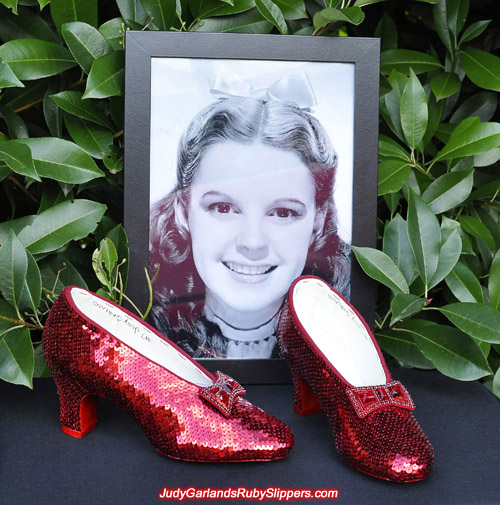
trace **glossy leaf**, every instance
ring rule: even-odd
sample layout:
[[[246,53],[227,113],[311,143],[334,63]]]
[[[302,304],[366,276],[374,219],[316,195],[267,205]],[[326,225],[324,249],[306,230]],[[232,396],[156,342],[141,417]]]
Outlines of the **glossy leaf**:
[[[428,118],[428,111],[426,94],[418,78],[410,68],[410,78],[402,94],[400,108],[401,124],[407,143],[411,149],[415,149],[422,140],[427,128]]]
[[[484,20],[482,21],[478,21],[471,24],[468,28],[464,30],[460,40],[459,45],[461,45],[466,42],[470,41],[482,34],[492,20]]]
[[[19,174],[28,176],[35,180],[39,181],[41,180],[35,168],[30,148],[28,146],[17,140],[11,140],[6,142],[0,143],[0,160],[6,163],[11,170]]]
[[[469,9],[469,0],[455,0],[451,2],[446,2],[447,10],[447,20],[450,31],[454,36],[456,40],[456,38],[464,26],[466,21]]]
[[[450,32],[448,23],[447,8],[448,2],[445,0],[443,0],[436,3],[433,8],[433,15],[434,25],[439,36],[444,45],[449,53],[453,53],[454,49],[454,44],[452,39],[452,35]]]
[[[488,279],[488,289],[490,304],[495,310],[500,310],[500,249],[495,254],[492,261],[490,268]]]
[[[70,22],[63,25],[61,31],[62,36],[73,56],[80,66],[87,74],[90,72],[92,64],[95,60],[112,51],[111,46],[101,33],[95,28],[87,23],[79,22]]]
[[[104,37],[113,50],[124,50],[124,42],[123,27],[125,23],[122,17],[118,17],[110,20],[102,24],[98,29],[99,33]]]
[[[73,116],[65,115],[65,124],[74,142],[87,153],[93,157],[99,159],[105,158],[108,154],[113,143],[113,135],[111,131]]]
[[[17,15],[18,13],[17,6],[18,8],[18,0],[0,0],[0,4],[2,4],[8,8],[10,8],[11,9],[13,13]]]
[[[411,171],[411,167],[407,161],[390,159],[384,161],[379,164],[378,177],[378,196],[399,191],[407,181]]]
[[[351,246],[360,265],[367,275],[388,287],[395,292],[409,293],[409,288],[407,282],[399,268],[389,256],[383,252],[373,248]]]
[[[32,254],[40,254],[54,251],[71,241],[83,238],[95,230],[106,209],[105,205],[95,202],[81,199],[70,202],[62,202],[38,214],[31,225],[22,230],[19,234],[19,239]]]
[[[487,122],[493,117],[498,105],[498,98],[497,93],[491,92],[480,92],[465,100],[463,104],[460,105],[452,115],[450,119],[450,123],[457,124],[466,119],[476,115],[482,122]]]
[[[396,49],[398,44],[398,36],[397,27],[393,19],[388,14],[384,14],[381,18],[375,30],[374,36],[381,38],[381,52],[385,51],[389,49]]]
[[[412,337],[410,332],[397,330],[386,329],[376,333],[377,340],[382,349],[389,354],[399,360],[413,367],[424,369],[431,369],[435,368],[431,361],[430,361],[421,353]]]
[[[344,22],[351,23],[358,26],[364,19],[364,14],[360,7],[351,7],[340,9],[329,7],[326,8],[321,10],[314,15],[313,20],[314,27],[317,29],[321,28],[331,23],[338,22]]]
[[[87,80],[86,90],[82,98],[103,98],[113,96],[122,95],[124,87],[124,55],[123,51],[116,51],[105,55],[95,60],[93,64]]]
[[[394,297],[391,303],[392,318],[390,324],[392,326],[397,322],[414,314],[421,310],[425,303],[424,299],[412,294],[397,293]]]
[[[474,167],[485,167],[490,166],[500,160],[500,147],[496,148],[478,154],[474,156]]]
[[[430,55],[418,51],[403,49],[391,49],[381,53],[381,69],[383,73],[388,74],[392,71],[396,70],[405,74],[409,75],[410,67],[416,74],[441,69],[441,64],[437,59]]]
[[[444,72],[438,74],[432,78],[430,82],[431,88],[437,100],[448,98],[459,90],[461,86],[461,82],[459,78],[456,73],[450,72]]]
[[[477,303],[460,302],[458,303],[450,304],[437,308],[444,315],[456,326],[461,330],[474,338],[482,341],[496,344],[500,343],[500,312],[489,306]]]
[[[7,15],[5,12],[0,15],[0,29],[1,39],[5,42],[16,39],[32,38],[46,40],[52,42],[56,42],[56,38],[53,30],[45,20],[35,11],[27,9],[20,9],[18,16]]]
[[[270,33],[273,28],[273,25],[263,18],[257,9],[252,9],[252,10],[238,14],[220,17],[216,17],[203,20],[200,24],[196,25],[196,31],[207,32],[213,32],[228,33],[232,32],[245,33]]]
[[[57,254],[55,255],[51,255],[39,263],[43,286],[59,295],[66,285],[73,285],[87,288],[87,284],[76,267],[62,254]]]
[[[16,235],[11,231],[7,239],[3,241],[0,247],[0,292],[6,301],[16,308],[20,301],[27,273],[28,263],[26,252],[22,243]]]
[[[29,133],[26,125],[24,121],[20,115],[16,113],[8,107],[0,107],[0,112],[3,118],[6,123],[8,128],[8,132],[11,138],[15,139],[19,139],[28,137]]]
[[[477,117],[464,119],[455,129],[446,145],[434,159],[434,161],[461,158],[467,156],[471,156],[494,148],[500,146],[500,124],[491,122],[481,123]]]
[[[283,14],[277,5],[270,0],[255,0],[256,7],[264,18],[275,26],[279,30],[281,34],[288,34],[288,28],[284,18]]]
[[[128,20],[136,22],[142,25],[146,23],[147,18],[147,14],[144,9],[140,0],[116,0],[116,4],[124,20]]]
[[[40,271],[36,262],[32,255],[27,250],[26,253],[28,262],[27,265],[28,266],[21,299],[19,304],[22,309],[33,311],[37,309],[40,303],[42,290],[42,285]]]
[[[415,276],[416,266],[414,257],[408,237],[407,223],[398,213],[385,227],[383,238],[383,250],[394,262],[403,274],[409,285]]]
[[[153,23],[161,30],[169,30],[174,24],[177,18],[176,11],[176,4],[175,0],[141,0],[141,4],[148,15],[153,19]]]
[[[45,177],[72,184],[80,184],[105,175],[96,165],[92,158],[79,147],[71,142],[61,139],[49,137],[47,138],[37,138],[21,139],[17,142],[22,142],[30,148],[37,172],[41,177]]]
[[[58,44],[42,40],[32,39],[18,39],[7,42],[0,47],[0,60],[8,64],[18,79],[25,80],[32,80],[55,75],[75,66],[76,64],[70,52],[64,47]]]
[[[385,135],[381,134],[379,136],[379,154],[384,157],[395,159],[398,159],[406,161],[410,161],[410,156],[406,149],[400,145],[397,141]]]
[[[356,0],[354,4],[354,6],[362,7],[364,6],[383,2],[388,0]]]
[[[408,202],[408,215],[407,220],[409,241],[414,255],[418,271],[426,287],[428,287],[431,277],[435,274],[439,259],[441,236],[440,227],[437,219],[434,213],[426,203],[413,190],[409,189]]]
[[[63,91],[57,94],[51,95],[51,97],[60,108],[69,113],[82,119],[90,121],[109,129],[113,128],[111,123],[107,117],[97,107],[92,100],[82,100],[82,93],[75,91]]]
[[[444,218],[441,226],[442,242],[439,254],[438,264],[436,270],[429,283],[429,289],[435,286],[445,278],[451,271],[457,263],[462,252],[462,241],[459,230],[460,230],[460,224],[454,221]],[[447,226],[451,227],[447,231]]]
[[[9,383],[27,386],[32,388],[32,383],[34,364],[33,346],[31,342],[30,332],[28,328],[24,327],[8,332],[0,342],[0,378]]]
[[[102,240],[100,245],[101,253],[101,259],[105,267],[110,274],[116,266],[118,259],[118,255],[115,247],[113,243],[110,239],[106,237],[106,238]]]
[[[51,94],[56,91],[56,86],[52,87],[49,87],[43,99],[43,112],[46,123],[52,136],[60,138],[63,136],[62,123],[63,112],[55,103],[50,97]]]
[[[308,17],[303,0],[275,0],[274,2],[280,9],[285,19],[290,20],[306,19]]]
[[[118,263],[120,264],[119,271],[121,274],[124,287],[127,285],[129,265],[129,261],[130,251],[128,245],[128,241],[126,233],[122,225],[118,224],[113,228],[106,234],[106,238],[112,241],[114,245],[118,255]],[[122,265],[123,259],[125,261]]]
[[[16,76],[8,64],[0,61],[0,88],[15,87],[24,87],[24,85]]]
[[[479,238],[485,242],[490,249],[492,251],[496,250],[496,246],[494,238],[488,228],[480,221],[478,219],[471,216],[465,216],[459,216],[458,219],[462,227],[466,232],[475,237]]]
[[[500,368],[498,368],[494,376],[494,378],[492,384],[492,391],[496,396],[500,398]]]
[[[500,58],[493,54],[477,49],[471,49],[462,52],[461,57],[462,65],[468,78],[475,84],[482,88],[495,91],[500,91]]]
[[[455,297],[461,302],[471,302],[484,303],[484,298],[481,286],[478,279],[470,269],[463,263],[459,261],[450,273],[446,276],[445,281],[447,285]]]
[[[404,140],[404,135],[401,123],[400,109],[401,101],[401,96],[408,81],[407,77],[394,69],[389,76],[388,80],[392,87],[391,91],[383,96],[382,99],[381,106],[384,102],[389,116],[386,120],[393,131],[402,140]],[[381,112],[383,112],[383,108],[381,108]]]
[[[462,171],[452,172],[442,175],[432,182],[426,189],[422,195],[422,199],[427,203],[435,214],[442,213],[455,207],[465,201],[471,193],[473,185],[473,170],[464,170]]]
[[[425,148],[432,140],[442,120],[444,107],[444,101],[437,102],[434,96],[430,94],[428,102],[428,123],[426,131],[423,139],[422,144]]]
[[[59,32],[60,32],[63,24],[71,22],[83,22],[95,27],[97,26],[98,14],[98,0],[51,0],[50,9],[52,18]]]
[[[471,338],[455,328],[449,326],[434,324],[422,324],[410,320],[403,324],[406,329],[412,332],[412,336],[423,355],[432,362],[440,372],[452,378],[465,381],[476,380],[490,374],[491,370],[482,351]]]
[[[203,19],[210,18],[216,16],[227,16],[249,11],[251,9],[255,8],[255,0],[236,0],[233,5],[216,0],[190,0],[189,4],[193,17]]]

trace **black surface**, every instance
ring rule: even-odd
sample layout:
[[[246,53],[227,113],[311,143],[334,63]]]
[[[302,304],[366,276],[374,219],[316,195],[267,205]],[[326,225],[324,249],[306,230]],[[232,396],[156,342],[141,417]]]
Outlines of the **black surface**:
[[[326,417],[321,414],[300,418],[292,409],[292,387],[287,385],[248,386],[247,398],[286,422],[295,433],[295,447],[285,459],[269,463],[200,464],[177,461],[161,456],[149,443],[133,419],[106,400],[99,400],[99,422],[95,430],[81,440],[69,437],[60,431],[58,398],[52,379],[36,380],[34,391],[0,382],[0,505],[87,505],[141,505],[165,503],[156,497],[164,487],[261,488],[338,488],[340,497],[327,503],[382,505],[499,505],[500,498],[500,402],[479,383],[462,383],[448,379],[435,372],[399,371],[393,375],[405,383],[417,405],[415,415],[435,448],[436,460],[434,471],[426,481],[409,484],[396,484],[371,478],[343,464],[335,451]],[[258,503],[254,501],[186,501],[182,503]],[[301,500],[289,503],[321,503]],[[271,499],[260,503],[278,503]]]

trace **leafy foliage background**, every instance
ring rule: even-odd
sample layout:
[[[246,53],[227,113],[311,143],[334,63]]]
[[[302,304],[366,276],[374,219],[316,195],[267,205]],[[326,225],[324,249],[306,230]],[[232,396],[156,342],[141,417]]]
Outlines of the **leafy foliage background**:
[[[40,351],[41,330],[54,299],[66,284],[85,286],[119,302],[126,284],[128,251],[122,221],[124,31],[128,29],[263,33],[327,36],[380,36],[381,53],[378,249],[352,247],[364,271],[379,282],[376,323],[378,340],[393,365],[432,369],[459,380],[481,379],[500,397],[500,204],[498,96],[500,89],[499,27],[500,7],[495,0],[412,0],[106,0],[0,0],[0,241],[0,379],[32,387],[32,378],[49,374]]]

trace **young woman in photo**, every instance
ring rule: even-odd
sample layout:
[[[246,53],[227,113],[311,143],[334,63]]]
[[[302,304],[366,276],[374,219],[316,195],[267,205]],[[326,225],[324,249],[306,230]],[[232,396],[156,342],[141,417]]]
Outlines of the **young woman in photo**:
[[[222,98],[210,105],[195,117],[180,140],[177,167],[177,185],[173,191],[152,206],[150,228],[150,269],[153,274],[160,267],[154,286],[155,293],[153,315],[157,327],[195,357],[240,358],[266,358],[278,356],[274,334],[279,310],[291,283],[302,274],[318,275],[348,296],[350,268],[347,246],[338,238],[336,212],[333,196],[337,156],[322,126],[310,113],[291,102],[238,97]]]

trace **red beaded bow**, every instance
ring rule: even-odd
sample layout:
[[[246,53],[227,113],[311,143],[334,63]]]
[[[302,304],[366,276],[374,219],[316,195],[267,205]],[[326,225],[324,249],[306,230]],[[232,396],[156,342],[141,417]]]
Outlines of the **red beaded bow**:
[[[365,417],[375,410],[381,408],[388,406],[395,406],[409,410],[414,410],[415,406],[408,392],[402,384],[398,381],[394,381],[380,386],[370,386],[350,388],[345,389],[357,414],[361,418]]]
[[[240,396],[245,394],[245,389],[236,381],[227,375],[219,371],[216,371],[217,380],[210,386],[201,389],[199,395],[210,403],[223,413],[226,417],[230,416],[232,407],[236,397]]]

